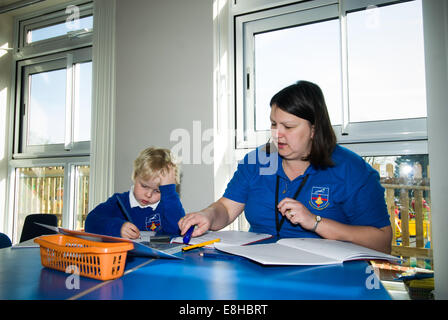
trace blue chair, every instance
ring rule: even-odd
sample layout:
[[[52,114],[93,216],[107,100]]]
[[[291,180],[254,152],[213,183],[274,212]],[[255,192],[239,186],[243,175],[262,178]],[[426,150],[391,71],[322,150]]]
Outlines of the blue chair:
[[[56,234],[56,232],[41,226],[35,223],[35,222],[43,224],[57,227],[58,223],[57,216],[53,214],[30,214],[26,216],[23,227],[22,232],[20,239],[20,243],[36,237],[43,235]]]
[[[9,237],[5,234],[0,232],[0,249],[3,248],[11,247],[12,245],[12,243]]]

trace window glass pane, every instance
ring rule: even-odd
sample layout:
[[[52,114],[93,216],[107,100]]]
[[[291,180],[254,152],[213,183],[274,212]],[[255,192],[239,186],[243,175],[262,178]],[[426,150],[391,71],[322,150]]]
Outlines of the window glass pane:
[[[394,232],[392,246],[392,253],[405,257],[407,265],[430,269],[434,267],[431,259],[423,257],[425,250],[429,251],[432,247],[431,242],[431,205],[429,173],[429,162],[428,155],[407,155],[405,156],[371,157],[365,157],[365,160],[371,164],[380,174],[382,184],[385,188],[385,196]]]
[[[88,213],[89,178],[90,172],[90,168],[87,164],[83,166],[75,166],[75,177],[74,175],[75,183],[75,219],[75,229],[79,230],[84,228],[84,223]]]
[[[86,63],[75,64],[75,90],[74,97],[75,101],[74,110],[74,142],[83,141],[90,141],[91,108],[91,97],[92,75],[92,62],[86,62]]]
[[[58,70],[34,74],[29,77],[30,85],[29,102],[28,143],[30,145],[56,144],[64,142],[65,126],[66,83],[66,69]]]
[[[60,166],[48,167],[38,167],[16,168],[16,186],[14,215],[17,216],[17,224],[15,228],[19,235],[18,240],[22,230],[24,221],[26,216],[33,213],[49,213],[57,215],[59,226],[61,226],[62,210],[63,206],[64,180],[64,167]]]
[[[28,31],[27,38],[27,43],[31,43],[64,35],[70,32],[85,29],[92,29],[93,25],[93,16],[89,16],[75,20],[69,20],[65,22],[49,26]]]
[[[340,124],[342,115],[341,100],[339,31],[339,22],[335,20],[322,22],[263,33],[255,35],[255,94],[256,130],[269,130],[270,126],[269,116],[270,110],[269,101],[274,94],[286,86],[300,80],[305,80],[314,82],[320,86],[324,93],[329,111],[332,124]]]
[[[362,11],[347,14],[348,44],[349,105],[350,111],[350,122],[356,122],[426,117],[425,74],[421,1],[413,1],[404,3],[382,7],[372,7]]]

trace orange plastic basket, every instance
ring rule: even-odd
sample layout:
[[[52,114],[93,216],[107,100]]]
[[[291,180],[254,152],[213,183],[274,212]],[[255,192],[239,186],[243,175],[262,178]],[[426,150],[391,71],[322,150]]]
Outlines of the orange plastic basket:
[[[85,240],[80,238],[58,234],[54,235],[42,236],[33,240],[40,245],[41,260],[42,266],[66,272],[73,272],[76,270],[82,276],[103,280],[115,279],[122,276],[125,268],[126,257],[128,251],[134,248],[133,244],[126,242],[108,243]]]

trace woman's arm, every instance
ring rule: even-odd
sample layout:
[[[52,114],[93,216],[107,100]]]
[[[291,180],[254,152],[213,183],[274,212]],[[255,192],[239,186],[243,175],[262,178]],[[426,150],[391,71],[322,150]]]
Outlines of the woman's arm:
[[[194,224],[196,227],[192,235],[194,237],[199,236],[210,230],[219,230],[225,227],[234,221],[239,214],[241,214],[245,206],[243,203],[236,202],[223,197],[220,199],[201,211],[187,214],[184,218],[180,219],[178,224],[182,235]]]
[[[369,226],[355,226],[343,224],[330,219],[322,218],[322,220],[318,225],[315,232],[322,237],[328,239],[347,241],[366,247],[389,254],[391,253],[392,230],[391,226],[387,226],[380,228]]]
[[[320,236],[327,239],[347,241],[379,251],[387,253],[391,253],[392,228],[389,226],[378,228],[371,226],[357,226],[344,224],[328,218],[322,218],[321,222],[317,225],[315,232]],[[278,208],[281,214],[291,221],[294,224],[300,224],[303,229],[310,230],[314,228],[316,221],[316,216],[312,213],[299,201],[290,198],[286,198],[279,202]]]

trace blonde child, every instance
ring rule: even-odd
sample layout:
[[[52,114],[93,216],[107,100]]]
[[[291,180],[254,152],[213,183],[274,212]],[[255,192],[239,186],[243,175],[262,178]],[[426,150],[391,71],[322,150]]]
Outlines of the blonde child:
[[[122,193],[116,193],[105,202],[100,204],[88,214],[85,224],[86,232],[94,233],[133,239],[139,238],[141,231],[151,231],[173,235],[177,235],[179,231],[177,221],[186,215],[175,187],[179,182],[179,170],[172,158],[170,150],[166,149],[150,147],[142,151],[134,162],[132,179],[134,183],[129,191]]]

